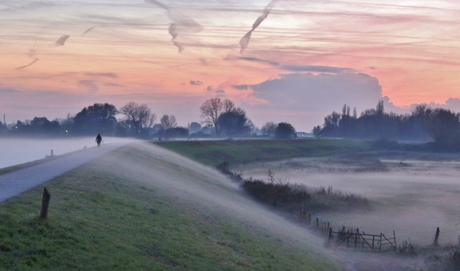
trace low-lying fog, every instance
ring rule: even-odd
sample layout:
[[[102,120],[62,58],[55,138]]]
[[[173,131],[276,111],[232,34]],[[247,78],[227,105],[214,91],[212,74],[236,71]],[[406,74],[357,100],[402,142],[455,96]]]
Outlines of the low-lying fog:
[[[347,213],[330,213],[316,214],[321,218],[332,223],[336,228],[342,226],[357,228],[367,233],[392,235],[394,229],[399,243],[405,240],[410,241],[416,245],[428,245],[433,243],[436,227],[441,227],[440,244],[458,244],[460,232],[459,218],[460,214],[460,161],[382,160],[369,157],[362,157],[358,159],[335,158],[295,159],[287,161],[248,165],[233,169],[242,172],[245,177],[251,177],[263,180],[268,180],[267,176],[268,169],[274,172],[276,179],[293,184],[304,184],[308,186],[332,186],[335,190],[362,195],[372,201],[372,211],[351,211]]]
[[[51,150],[53,150],[54,155],[59,155],[87,148],[96,147],[95,137],[79,137],[77,138],[55,139],[39,139],[23,138],[19,139],[5,138],[0,138],[0,168],[2,168],[15,165],[42,159],[51,154]],[[107,144],[124,141],[134,141],[129,139],[119,138],[103,137],[103,144]]]
[[[295,247],[315,249],[309,253],[309,257],[314,257],[318,254],[325,253],[324,239],[312,234],[304,228],[269,210],[263,205],[259,204],[248,197],[242,196],[238,184],[231,181],[226,177],[215,170],[172,152],[152,144],[144,143],[142,144],[134,144],[127,148],[123,148],[104,157],[106,159],[97,161],[102,169],[118,176],[124,176],[128,179],[137,181],[149,189],[153,188],[169,199],[182,206],[180,211],[186,214],[200,215],[201,219],[213,220],[215,224],[222,219],[227,223],[231,222],[244,227],[250,233],[262,231],[264,236],[274,236],[274,238],[281,238]],[[119,159],[122,157],[129,157],[129,159]],[[329,255],[329,259],[336,258]]]

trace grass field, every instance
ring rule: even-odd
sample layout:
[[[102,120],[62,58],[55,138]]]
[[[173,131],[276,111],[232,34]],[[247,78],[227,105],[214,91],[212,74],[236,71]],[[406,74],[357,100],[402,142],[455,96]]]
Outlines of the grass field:
[[[334,154],[344,154],[353,152],[369,150],[370,146],[369,142],[349,140],[321,139],[303,139],[301,140],[257,140],[213,141],[186,141],[156,142],[155,144],[178,153],[191,159],[213,167],[224,161],[233,164],[251,163],[254,162],[279,160],[291,158],[304,157],[322,156]]]
[[[42,188],[36,188],[0,206],[0,270],[223,270],[336,270],[335,266],[307,248],[302,249],[284,242],[278,237],[240,223],[234,223],[225,216],[187,203],[187,197],[171,196],[154,183],[149,185],[140,181],[150,177],[153,181],[158,171],[164,171],[166,176],[184,168],[177,165],[151,159],[150,155],[142,153],[142,147],[135,150],[128,146],[97,162],[89,164],[53,180],[46,184],[52,194],[49,217],[45,222],[38,220]],[[130,169],[125,161],[136,161],[137,168]],[[118,174],[113,168],[121,168],[124,174]],[[190,176],[197,173],[186,171],[183,176]],[[145,171],[142,176],[138,174],[140,167]]]

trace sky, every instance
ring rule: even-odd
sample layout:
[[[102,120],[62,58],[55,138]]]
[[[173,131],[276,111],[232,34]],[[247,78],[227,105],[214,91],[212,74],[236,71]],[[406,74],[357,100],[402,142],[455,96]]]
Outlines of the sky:
[[[334,110],[340,112],[344,104],[361,111],[375,107],[379,100],[384,100],[386,112],[407,113],[416,105],[424,103],[460,112],[460,2],[456,0],[415,0],[405,1],[353,0],[349,1],[253,0],[240,1],[230,0],[110,0],[76,1],[64,0],[34,1],[0,0],[0,114],[6,114],[7,123],[39,117],[54,119],[74,115],[90,104],[108,102],[120,107],[131,101],[149,105],[158,116],[174,114],[181,126],[200,119],[199,107],[205,100],[217,97],[230,100],[245,110],[255,125],[261,127],[266,121],[289,122],[299,131],[310,132],[313,126],[322,124],[325,116]]]

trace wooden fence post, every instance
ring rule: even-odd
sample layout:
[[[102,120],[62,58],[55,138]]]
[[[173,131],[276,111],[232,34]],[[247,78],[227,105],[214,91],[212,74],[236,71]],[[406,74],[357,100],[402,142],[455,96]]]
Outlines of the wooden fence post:
[[[440,232],[440,228],[438,226],[435,234],[435,237],[433,245],[436,246],[438,246],[438,240]]]
[[[395,230],[393,230],[394,241],[395,245],[395,250],[397,250],[397,243],[395,234]]]
[[[355,237],[355,251],[357,248],[357,244],[359,233],[359,228],[357,228],[357,231]]]
[[[329,228],[329,240],[332,240],[333,238],[333,234],[332,233],[333,229],[331,228]]]
[[[372,237],[372,248],[375,252],[375,235],[372,235],[373,239]]]
[[[319,225],[319,219],[320,218],[316,217],[316,226],[318,229]]]
[[[45,187],[43,192],[42,201],[40,216],[40,219],[46,219],[48,214],[48,210],[50,199],[50,194],[47,188]]]

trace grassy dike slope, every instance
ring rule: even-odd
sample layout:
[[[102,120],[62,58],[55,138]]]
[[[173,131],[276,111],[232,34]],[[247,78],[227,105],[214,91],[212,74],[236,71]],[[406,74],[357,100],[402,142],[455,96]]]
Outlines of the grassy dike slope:
[[[314,270],[336,270],[335,261],[323,248],[323,241],[306,230],[269,211],[243,196],[236,185],[211,169],[166,150],[147,143],[137,143],[130,145],[58,178],[46,184],[52,195],[48,220],[44,221],[37,220],[41,198],[42,188],[36,188],[0,206],[0,270]]]

